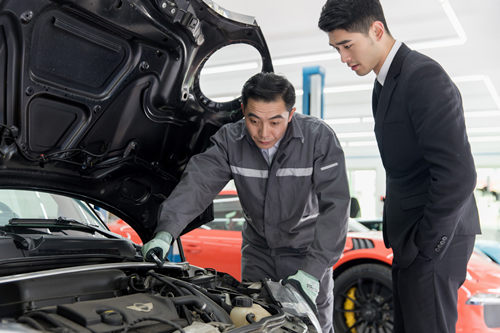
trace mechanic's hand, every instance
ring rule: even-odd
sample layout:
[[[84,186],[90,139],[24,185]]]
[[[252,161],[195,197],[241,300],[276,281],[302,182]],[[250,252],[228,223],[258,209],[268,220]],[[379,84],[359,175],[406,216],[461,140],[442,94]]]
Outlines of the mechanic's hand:
[[[285,279],[284,284],[290,283],[297,289],[301,292],[302,296],[306,296],[310,302],[310,305],[315,307],[316,301],[319,291],[319,281],[315,277],[304,271],[298,270],[296,274],[292,275]]]
[[[173,238],[171,234],[164,231],[160,231],[155,235],[153,239],[148,242],[142,247],[141,251],[143,256],[146,261],[156,262],[155,257],[154,259],[153,253],[158,258],[163,261],[166,257],[168,253]]]

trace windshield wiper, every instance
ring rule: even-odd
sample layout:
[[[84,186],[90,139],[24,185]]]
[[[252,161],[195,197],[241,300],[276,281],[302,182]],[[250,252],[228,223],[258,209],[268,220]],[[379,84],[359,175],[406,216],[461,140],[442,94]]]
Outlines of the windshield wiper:
[[[56,219],[24,218],[14,218],[10,219],[6,227],[33,228],[45,228],[54,229],[52,228],[67,230],[78,230],[93,233],[97,232],[106,236],[116,238],[116,235],[110,232],[88,224],[85,224],[76,220],[63,217],[59,217]]]

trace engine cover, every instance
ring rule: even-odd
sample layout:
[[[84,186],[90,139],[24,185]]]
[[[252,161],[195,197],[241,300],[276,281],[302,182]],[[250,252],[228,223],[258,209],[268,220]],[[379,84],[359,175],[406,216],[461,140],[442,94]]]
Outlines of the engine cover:
[[[177,321],[180,324],[176,308],[172,301],[168,298],[154,295],[144,294],[135,294],[121,297],[67,304],[57,306],[57,314],[95,333],[103,333],[121,331],[126,328],[148,326],[157,322]]]

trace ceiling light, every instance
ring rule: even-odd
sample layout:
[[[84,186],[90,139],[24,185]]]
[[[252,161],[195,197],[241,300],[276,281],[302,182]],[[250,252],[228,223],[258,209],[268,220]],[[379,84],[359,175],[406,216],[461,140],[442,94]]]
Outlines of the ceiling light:
[[[464,117],[467,119],[474,118],[483,118],[496,117],[500,117],[500,110],[487,110],[483,111],[468,111],[464,113]]]
[[[355,85],[337,86],[328,87],[325,87],[323,91],[325,94],[334,93],[354,92],[359,91],[368,91],[373,89],[373,84],[359,84]]]
[[[455,77],[452,79],[455,83],[474,82],[483,82],[498,108],[500,109],[500,99],[498,95],[497,91],[490,77],[486,75],[471,75],[467,76],[463,76]]]
[[[221,73],[238,71],[245,70],[250,70],[259,68],[259,64],[256,62],[245,62],[247,63],[242,63],[227,65],[204,67],[201,72],[201,75],[208,75]]]
[[[465,31],[458,18],[449,1],[450,0],[440,0],[444,11],[451,23],[463,45],[466,42],[467,38]]]
[[[225,102],[231,101],[238,97],[239,96],[219,96],[221,97],[217,97],[211,98],[212,101],[220,103]]]
[[[500,131],[500,127],[482,127],[480,128],[473,128],[467,129],[467,133],[471,134],[476,133],[499,133]]]
[[[353,141],[355,142],[350,142],[348,143],[348,147],[370,147],[375,146],[378,144],[374,141]]]
[[[484,81],[486,77],[485,75],[465,75],[463,76],[459,76],[455,77],[454,76],[452,80],[456,83],[473,82],[480,81]]]
[[[447,47],[465,44],[467,37],[463,28],[455,12],[449,2],[449,0],[440,0],[442,6],[445,13],[457,35],[456,37],[438,39],[420,42],[406,42],[412,49],[426,49]],[[314,53],[280,58],[274,58],[273,63],[274,66],[278,66],[291,65],[305,63],[313,63],[323,61],[327,61],[339,59],[340,55],[336,52],[331,51],[329,52]],[[253,69],[258,68],[258,65],[255,61],[250,63],[246,63],[223,66],[217,66],[205,68],[201,71],[204,75],[233,71]],[[253,19],[251,16],[249,19]]]
[[[443,9],[446,15],[457,35],[456,37],[438,39],[421,42],[407,43],[412,49],[428,49],[464,45],[467,40],[466,34],[456,14],[448,0],[440,0]],[[281,58],[278,58],[273,61],[273,65],[277,66],[288,65],[311,62],[339,59],[340,55],[335,52],[330,52],[326,53],[320,53]]]
[[[421,42],[406,43],[414,49],[425,49],[438,48],[462,45],[467,41],[467,37],[463,28],[455,12],[449,2],[449,0],[440,0],[443,9],[446,15],[457,35],[456,37],[438,39]],[[281,58],[278,58],[273,61],[273,65],[277,66],[297,64],[301,63],[314,62],[339,59],[340,55],[336,52],[320,53]]]
[[[425,50],[444,47],[448,47],[462,45],[465,43],[459,38],[441,38],[443,39],[429,40],[422,42],[409,42],[407,43],[410,48],[416,50],[422,50],[427,49]]]
[[[441,4],[446,15],[457,35],[456,37],[444,38],[433,40],[429,40],[421,42],[409,42],[407,43],[410,48],[419,50],[456,46],[463,45],[467,42],[467,37],[465,31],[462,26],[455,12],[450,4],[448,0],[440,0]]]
[[[374,137],[374,133],[372,132],[354,132],[338,133],[337,131],[337,136],[342,139],[353,138],[359,138]]]
[[[325,121],[328,125],[332,126],[340,124],[352,124],[359,123],[361,122],[361,118],[335,118],[331,119],[325,119]]]
[[[500,142],[500,136],[484,136],[482,137],[470,137],[469,140],[470,142],[474,143],[478,143],[480,142],[485,143],[496,142]]]
[[[327,52],[323,53],[320,53],[304,55],[290,57],[278,58],[273,61],[273,65],[276,66],[290,65],[292,64],[307,63],[339,59],[339,54],[335,52]]]

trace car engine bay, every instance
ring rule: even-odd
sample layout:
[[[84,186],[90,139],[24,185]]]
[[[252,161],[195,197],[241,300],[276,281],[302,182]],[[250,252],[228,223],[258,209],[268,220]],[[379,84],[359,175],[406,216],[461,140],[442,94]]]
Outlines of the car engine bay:
[[[0,332],[25,332],[29,331],[60,332],[89,332],[96,333],[119,332],[314,332],[317,330],[306,315],[302,317],[284,311],[280,302],[275,299],[266,281],[255,283],[241,283],[229,275],[199,268],[185,263],[166,263],[161,267],[148,263],[124,263],[89,265],[55,269],[0,277],[0,311],[1,317]]]

